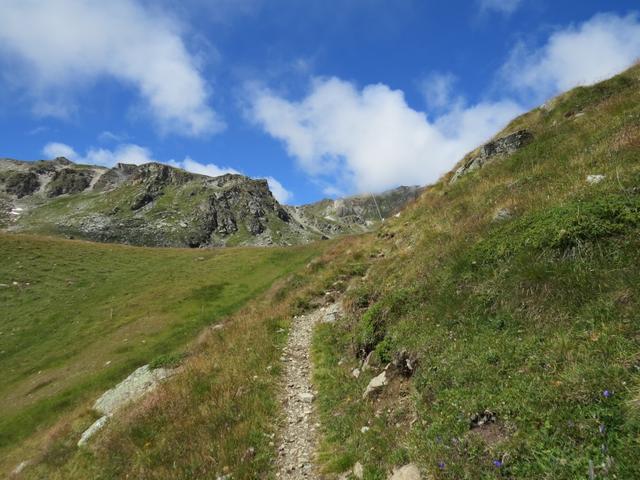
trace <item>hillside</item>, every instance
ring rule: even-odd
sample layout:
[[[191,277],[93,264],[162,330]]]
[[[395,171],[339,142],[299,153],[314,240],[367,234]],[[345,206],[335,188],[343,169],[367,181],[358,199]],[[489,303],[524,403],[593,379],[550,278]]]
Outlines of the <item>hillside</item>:
[[[461,159],[455,169],[427,189],[397,217],[388,218],[375,232],[290,249],[258,250],[284,258],[297,252],[299,262],[279,281],[226,318],[223,330],[209,329],[183,349],[179,372],[157,391],[123,411],[88,447],[77,448],[78,437],[97,417],[90,407],[98,392],[87,394],[75,415],[65,415],[39,437],[14,448],[4,466],[7,470],[28,459],[21,478],[80,479],[89,478],[220,479],[283,478],[442,479],[511,478],[515,479],[640,478],[640,430],[640,268],[640,65],[609,80],[568,92],[514,120],[491,140]],[[192,260],[202,252],[131,249],[157,258],[144,277],[155,286],[164,256],[186,255],[179,284],[186,290],[201,276],[192,274]],[[10,271],[24,280],[47,264],[58,263],[12,235],[3,237],[31,260]],[[317,217],[331,217],[340,205],[328,202],[315,207]],[[153,296],[134,303],[141,308],[155,304]],[[302,449],[313,455],[294,465]],[[200,300],[217,297],[214,291],[203,291]],[[25,327],[24,315],[16,317],[16,329]],[[235,250],[206,252],[213,257]],[[371,209],[355,202],[353,209]],[[306,449],[318,441],[315,453]],[[92,246],[101,249],[130,247]]]
[[[0,367],[4,373],[0,381],[0,460],[0,466],[5,467],[17,449],[43,441],[43,432],[62,418],[90,418],[82,406],[144,363],[170,363],[179,359],[185,347],[205,329],[224,323],[226,317],[268,288],[273,282],[303,266],[322,251],[325,244],[285,249],[212,249],[208,250],[150,249],[24,236],[0,234],[0,290]]]
[[[282,206],[273,196],[265,180],[256,180],[240,175],[227,174],[216,178],[191,173],[165,165],[154,163],[139,166],[120,164],[111,169],[85,165],[76,165],[63,157],[48,161],[26,162],[0,158],[0,227],[13,232],[47,234],[98,241],[146,246],[189,247],[252,245],[264,246],[301,244],[349,233],[361,233],[370,229],[379,222],[380,214],[371,197],[353,197],[337,201],[325,201],[301,207]],[[416,197],[418,188],[403,187],[379,195],[380,210],[385,216],[393,215]]]
[[[366,478],[384,478],[393,468],[413,461],[428,478],[512,478],[516,479],[639,478],[640,432],[640,325],[638,321],[640,278],[640,65],[595,86],[577,88],[514,120],[490,142],[466,156],[453,171],[432,187],[397,220],[381,227],[376,244],[385,255],[372,266],[365,280],[346,294],[347,320],[337,326],[323,325],[315,336],[315,382],[320,391],[319,408],[326,433],[320,455],[327,472],[342,472],[360,461]],[[360,399],[369,381],[389,363],[387,385],[374,402]]]

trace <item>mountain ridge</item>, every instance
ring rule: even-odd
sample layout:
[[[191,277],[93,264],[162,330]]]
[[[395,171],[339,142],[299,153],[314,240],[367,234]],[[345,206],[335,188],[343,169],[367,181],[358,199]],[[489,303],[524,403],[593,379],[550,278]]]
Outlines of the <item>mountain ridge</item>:
[[[265,179],[254,179],[238,174],[227,174],[216,177],[193,173],[171,166],[155,162],[139,165],[119,163],[112,168],[74,163],[62,156],[51,160],[25,161],[0,158],[0,226],[10,231],[52,234],[91,240],[147,246],[192,247],[247,245],[265,246],[299,244],[340,235],[367,231],[383,218],[395,214],[423,190],[419,187],[401,187],[376,195],[357,195],[337,200],[322,200],[312,204],[297,206],[282,205],[276,200]]]

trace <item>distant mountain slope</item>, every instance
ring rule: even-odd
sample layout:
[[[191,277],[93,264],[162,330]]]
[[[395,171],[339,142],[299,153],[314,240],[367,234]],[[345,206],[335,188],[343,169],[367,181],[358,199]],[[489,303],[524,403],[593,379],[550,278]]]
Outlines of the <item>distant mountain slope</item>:
[[[294,207],[286,207],[290,215],[308,228],[320,232],[324,235],[331,237],[343,233],[361,233],[367,231],[382,220],[397,214],[408,204],[416,200],[423,191],[423,187],[413,186],[402,186],[376,195],[370,194],[358,195],[335,200],[325,199],[315,203]]]
[[[191,173],[156,162],[139,166],[120,164],[111,169],[101,167],[75,164],[63,157],[48,161],[27,162],[8,159],[0,159],[0,226],[12,231],[43,233],[100,241],[152,246],[191,247],[237,245],[287,245],[304,243],[345,233],[357,233],[368,230],[380,217],[372,197],[356,197],[335,201],[328,200],[301,207],[281,206],[273,196],[266,181],[230,174],[215,178]],[[417,195],[418,188],[403,187],[379,196],[379,207],[383,216],[394,214]]]

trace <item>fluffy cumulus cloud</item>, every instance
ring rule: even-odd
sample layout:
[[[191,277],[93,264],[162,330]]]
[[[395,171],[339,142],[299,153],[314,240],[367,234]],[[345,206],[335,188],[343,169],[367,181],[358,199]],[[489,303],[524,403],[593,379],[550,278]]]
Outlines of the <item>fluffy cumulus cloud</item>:
[[[583,23],[555,32],[542,47],[535,50],[521,44],[513,51],[510,59],[502,69],[508,84],[517,91],[538,100],[579,85],[590,84],[609,77],[626,68],[640,58],[640,20],[637,13],[624,16],[612,14],[600,14]]]
[[[119,163],[140,165],[153,162],[164,163],[193,173],[215,177],[227,174],[241,174],[243,173],[230,167],[221,167],[212,163],[200,163],[187,156],[183,160],[179,161],[172,159],[165,161],[156,160],[149,149],[135,144],[120,144],[112,150],[103,148],[90,148],[83,154],[78,153],[74,148],[66,144],[58,142],[50,142],[44,146],[42,152],[46,158],[64,157],[77,163],[112,167]],[[279,181],[272,177],[265,177],[276,200],[282,203],[288,202],[294,196]]]
[[[208,104],[208,91],[194,55],[190,54],[185,46],[178,25],[165,16],[132,0],[112,0],[101,2],[90,0],[3,0],[0,4],[0,55],[12,64],[15,84],[26,85],[36,101],[36,110],[43,115],[63,115],[70,110],[69,100],[79,86],[88,85],[103,77],[111,77],[135,88],[143,100],[144,107],[162,131],[190,135],[202,135],[220,130],[224,126]]]
[[[521,5],[523,0],[478,0],[481,10],[486,11],[494,11],[506,14],[510,14],[514,12]]]
[[[429,184],[450,169],[467,152],[495,134],[512,118],[550,96],[581,84],[588,84],[611,76],[629,66],[640,57],[640,21],[637,14],[625,16],[599,14],[584,23],[556,31],[539,49],[530,49],[521,45],[513,51],[500,73],[501,89],[498,99],[471,104],[454,92],[455,77],[450,74],[435,73],[419,84],[430,111],[438,115],[430,116],[409,106],[402,92],[381,84],[369,85],[362,88],[338,78],[315,78],[307,95],[299,100],[291,100],[264,88],[251,87],[249,116],[272,137],[282,141],[289,155],[295,158],[301,167],[323,185],[328,193],[379,191],[402,184]],[[520,2],[486,2],[485,7],[512,11]]]
[[[456,163],[464,153],[490,136],[521,109],[513,102],[483,103],[469,107],[460,104],[440,117],[430,120],[425,113],[412,109],[406,102],[402,92],[381,84],[370,85],[360,89],[348,82],[335,78],[315,79],[307,96],[299,101],[290,101],[264,89],[253,91],[250,115],[267,132],[284,143],[289,154],[297,159],[302,168],[321,182],[331,191],[379,191],[402,184],[426,184],[434,181]]]

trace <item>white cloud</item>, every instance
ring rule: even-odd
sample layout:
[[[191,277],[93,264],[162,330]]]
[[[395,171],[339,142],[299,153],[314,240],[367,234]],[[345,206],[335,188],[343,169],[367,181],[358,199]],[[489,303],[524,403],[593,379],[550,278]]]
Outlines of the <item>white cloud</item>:
[[[284,142],[289,154],[296,159],[302,168],[333,191],[344,190],[351,192],[379,191],[402,184],[425,184],[433,182],[450,168],[469,150],[492,135],[521,109],[514,102],[483,103],[470,107],[458,104],[455,109],[431,122],[423,112],[417,111],[408,106],[402,92],[381,84],[367,86],[360,90],[350,83],[336,78],[315,79],[308,95],[298,103],[278,96],[267,90],[253,90],[252,95],[252,107],[249,114],[270,135]]]
[[[460,99],[453,95],[453,88],[457,79],[456,76],[450,73],[441,73],[437,72],[431,74],[421,81],[419,86],[428,107],[435,109],[441,109],[451,107],[453,103],[457,103]]]
[[[215,177],[227,174],[242,174],[238,171],[229,167],[220,167],[212,163],[206,164],[201,163],[194,160],[187,156],[182,162],[176,162],[175,166],[194,173]]]
[[[640,20],[637,14],[622,16],[611,14],[600,14],[579,25],[560,30],[553,34],[542,48],[532,50],[521,44],[512,52],[510,60],[503,67],[503,74],[513,89],[535,100],[543,100],[547,97],[579,85],[590,84],[608,78],[629,66],[640,57]]]
[[[208,104],[208,91],[195,57],[188,52],[182,39],[179,27],[167,17],[133,0],[111,0],[103,2],[88,0],[5,0],[0,3],[0,54],[12,61],[12,67],[19,69],[21,78],[35,99],[34,109],[44,115],[64,116],[75,107],[69,101],[79,86],[89,85],[103,77],[111,77],[137,89],[154,121],[163,132],[198,135],[219,131],[223,125]]]
[[[43,149],[43,153],[47,158],[51,158],[64,157],[70,160],[75,161],[80,158],[74,149],[70,146],[62,143],[56,142],[49,142]]]
[[[66,144],[57,142],[50,142],[43,149],[43,153],[47,158],[64,157],[77,163],[105,166],[106,167],[112,167],[118,163],[122,163],[140,165],[146,163],[155,162],[149,149],[133,144],[123,144],[118,146],[113,150],[98,148],[90,148],[85,155],[81,155],[72,147]]]
[[[500,13],[509,14],[513,13],[521,5],[523,0],[478,0],[480,7],[482,11],[495,11]]]
[[[274,197],[281,203],[286,204],[291,200],[293,196],[292,192],[289,191],[277,180],[273,177],[269,176],[266,179],[268,183],[270,189]]]
[[[122,142],[126,137],[125,135],[117,134],[110,131],[104,131],[99,134],[98,139],[99,141],[104,143],[113,142]]]

